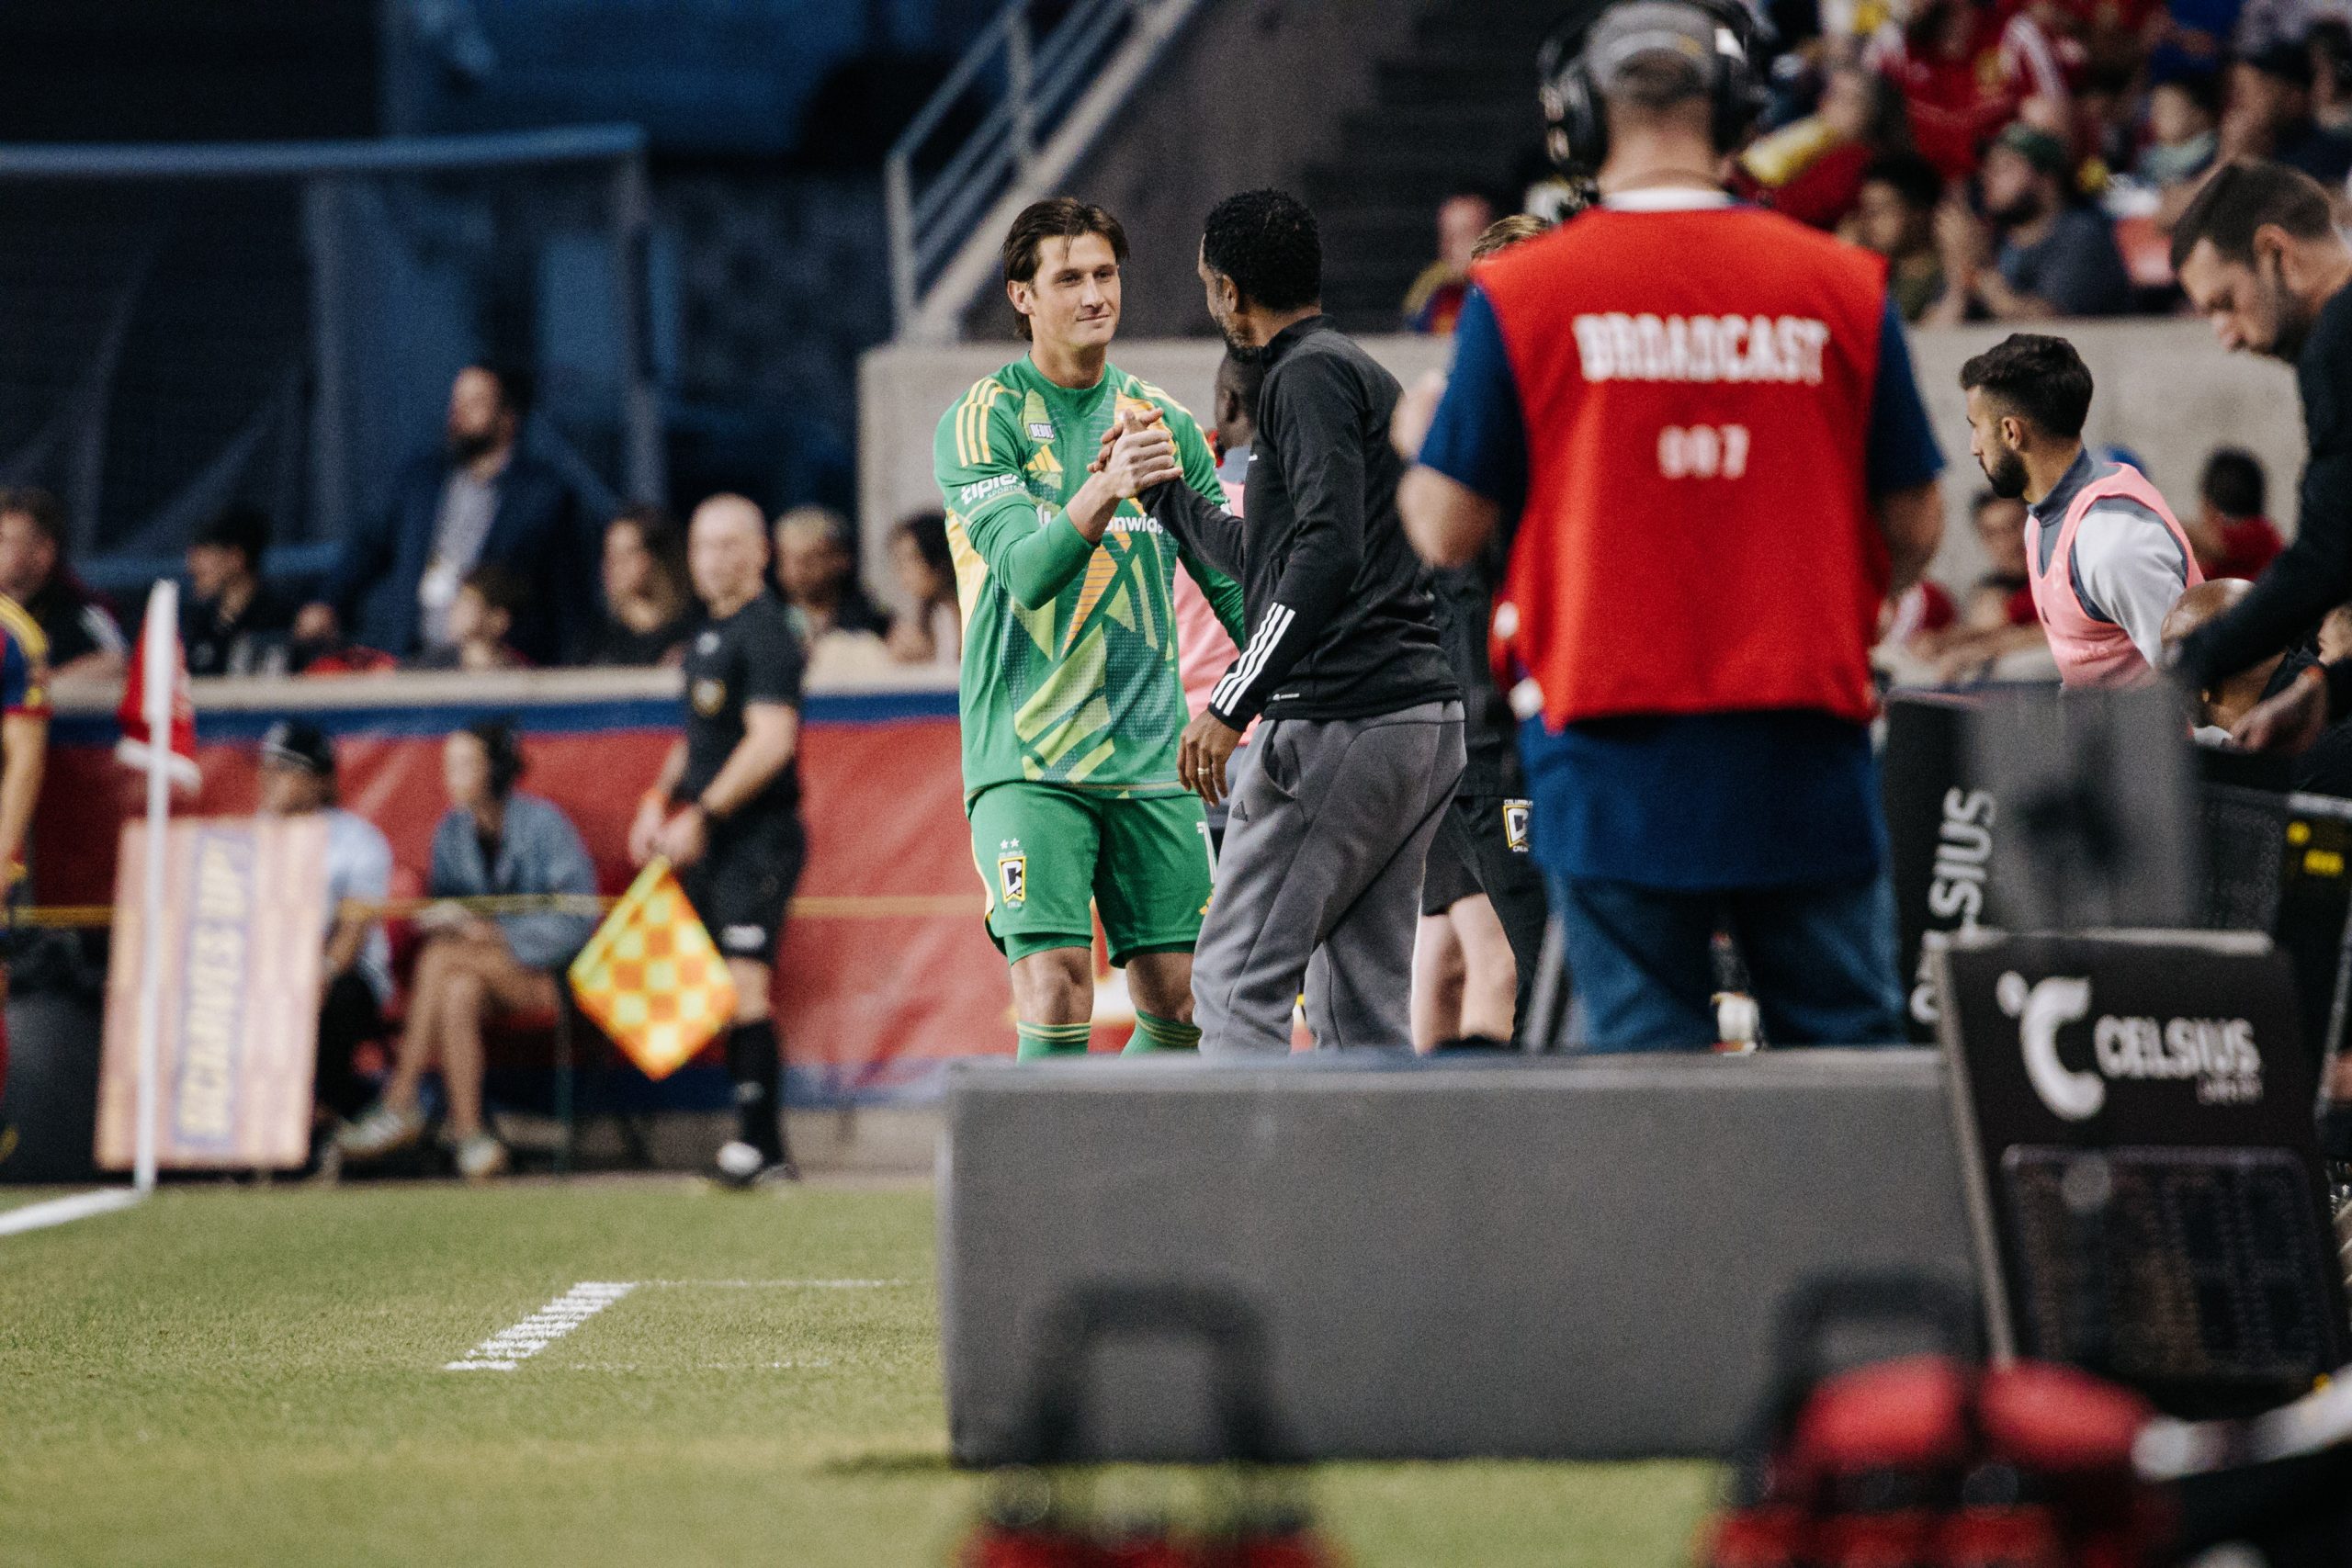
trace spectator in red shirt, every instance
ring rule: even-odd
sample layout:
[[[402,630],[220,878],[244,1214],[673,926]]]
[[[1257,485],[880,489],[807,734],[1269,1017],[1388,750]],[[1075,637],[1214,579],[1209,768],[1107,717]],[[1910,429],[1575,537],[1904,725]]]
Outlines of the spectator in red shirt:
[[[1755,141],[1735,164],[1734,191],[1814,227],[1833,231],[1855,210],[1868,171],[1883,157],[1907,152],[1910,141],[1904,99],[1893,84],[1858,65],[1833,67],[1824,83],[1815,112]]]
[[[1992,7],[1973,6],[1969,0],[1926,0],[1907,26],[1898,30],[1891,24],[1873,39],[1863,62],[1895,84],[1905,97],[1913,138],[1918,149],[1949,179],[1965,179],[1974,172],[1979,146],[2015,115],[2020,97],[2010,87],[2000,60],[2000,25]]]
[[[2199,483],[2199,507],[2193,518],[2182,520],[2202,570],[2208,578],[2257,578],[2284,549],[2284,541],[2266,514],[2267,480],[2260,460],[2244,447],[2227,446],[2215,450],[2208,459]]]

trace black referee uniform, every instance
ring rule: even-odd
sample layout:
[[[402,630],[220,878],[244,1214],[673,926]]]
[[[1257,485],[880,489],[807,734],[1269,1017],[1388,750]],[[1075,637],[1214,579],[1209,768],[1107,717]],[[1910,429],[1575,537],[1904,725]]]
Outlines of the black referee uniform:
[[[1431,573],[1431,594],[1442,644],[1464,694],[1466,765],[1453,799],[1430,848],[1419,908],[1425,917],[1444,915],[1455,903],[1483,893],[1493,906],[1512,950],[1517,970],[1514,1029],[1524,1032],[1548,911],[1543,880],[1530,855],[1531,810],[1518,753],[1515,721],[1493,678],[1487,651],[1493,592],[1506,558],[1502,541],[1498,537],[1468,566]]]
[[[723,818],[707,816],[707,846],[701,859],[680,872],[680,884],[724,956],[772,965],[807,849],[796,753],[757,795]],[[745,705],[759,703],[802,705],[805,658],[782,603],[763,592],[732,615],[707,623],[688,643],[685,657],[685,768],[671,796],[677,807],[698,800],[745,738]],[[729,1068],[735,1084],[743,1137],[773,1163],[784,1158],[779,1125],[781,1053],[772,1018],[734,1027],[728,1040]]]

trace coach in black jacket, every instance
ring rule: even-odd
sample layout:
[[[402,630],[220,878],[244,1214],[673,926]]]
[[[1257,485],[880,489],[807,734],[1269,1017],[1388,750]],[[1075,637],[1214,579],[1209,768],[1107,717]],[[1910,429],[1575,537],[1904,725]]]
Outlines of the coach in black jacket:
[[[331,641],[345,637],[405,658],[445,644],[442,624],[462,578],[477,565],[497,565],[516,575],[530,590],[508,640],[534,663],[549,664],[579,659],[601,618],[601,602],[573,494],[553,468],[519,452],[516,440],[527,412],[527,390],[521,372],[472,365],[453,383],[444,451],[418,457],[401,471],[387,507],[349,536],[318,602],[305,607],[295,628],[298,641]]]
[[[1267,720],[1237,787],[1193,971],[1194,1011],[1204,1052],[1288,1052],[1292,1007],[1303,986],[1317,1045],[1408,1048],[1411,958],[1426,852],[1464,767],[1463,701],[1438,639],[1419,561],[1402,534],[1395,500],[1403,465],[1386,438],[1399,384],[1320,313],[1320,242],[1313,213],[1280,191],[1230,197],[1208,217],[1200,265],[1210,310],[1237,357],[1265,362],[1244,522],[1219,511],[1178,481],[1147,485],[1141,499],[1153,519],[1242,583],[1250,638],[1181,742],[1180,776],[1213,806],[1226,794],[1226,763],[1252,718]],[[1172,442],[1154,423],[1119,438],[1155,446],[1153,474],[1178,479]]]

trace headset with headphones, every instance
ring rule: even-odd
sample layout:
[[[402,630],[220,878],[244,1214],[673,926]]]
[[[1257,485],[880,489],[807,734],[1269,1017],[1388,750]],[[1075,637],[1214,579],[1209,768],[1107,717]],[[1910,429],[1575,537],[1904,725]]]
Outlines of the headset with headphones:
[[[484,719],[466,726],[464,732],[472,736],[483,746],[487,758],[490,791],[494,798],[505,800],[524,773],[526,765],[514,723],[505,719]]]
[[[1538,56],[1539,93],[1546,124],[1546,148],[1555,164],[1573,177],[1589,178],[1599,171],[1607,154],[1607,124],[1601,92],[1586,58],[1587,43],[1603,15],[1626,0],[1588,0],[1561,19],[1544,43]],[[1710,89],[1713,135],[1717,150],[1727,152],[1738,147],[1764,105],[1764,85],[1754,60],[1759,24],[1742,0],[1662,0],[1699,12],[1714,24],[1716,66]]]

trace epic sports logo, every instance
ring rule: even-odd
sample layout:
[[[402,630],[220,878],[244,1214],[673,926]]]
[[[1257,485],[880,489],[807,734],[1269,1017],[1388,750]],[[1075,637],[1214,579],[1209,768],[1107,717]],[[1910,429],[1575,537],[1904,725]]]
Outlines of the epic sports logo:
[[[2053,976],[2030,984],[2014,970],[1997,979],[1995,997],[2003,1013],[2018,1021],[2019,1046],[2027,1076],[2038,1098],[2054,1115],[2070,1122],[2087,1121],[2104,1107],[2109,1080],[2195,1080],[2198,1101],[2209,1104],[2250,1104],[2262,1099],[2262,1061],[2249,1020],[2099,1015],[2091,1027],[2093,1071],[2068,1066],[2060,1055],[2060,1032],[2091,1015],[2092,991],[2088,977]]]

